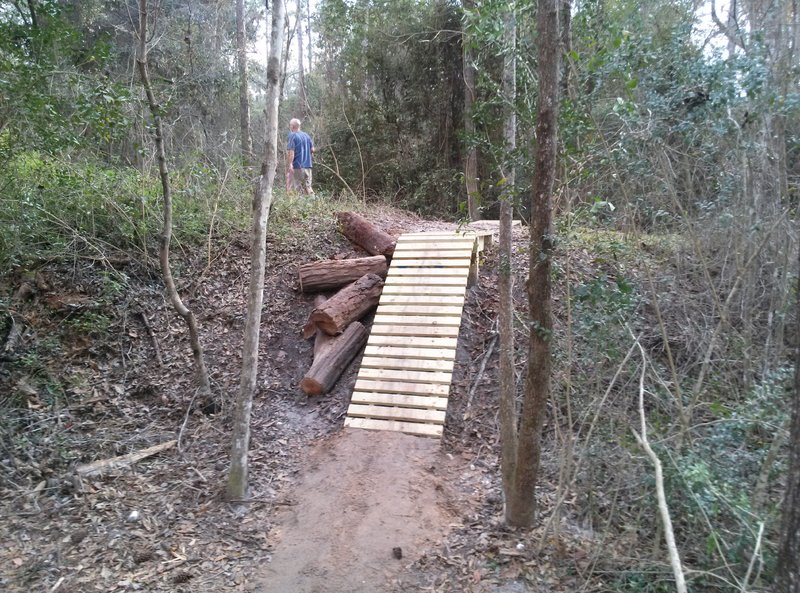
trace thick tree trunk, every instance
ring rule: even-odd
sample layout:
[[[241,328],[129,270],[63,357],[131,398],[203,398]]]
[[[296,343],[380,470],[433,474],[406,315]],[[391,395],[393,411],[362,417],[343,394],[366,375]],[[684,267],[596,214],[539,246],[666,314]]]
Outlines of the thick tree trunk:
[[[264,285],[266,251],[266,230],[277,164],[277,146],[280,64],[285,16],[285,2],[274,2],[270,48],[267,71],[267,93],[265,155],[260,175],[254,191],[253,208],[253,225],[251,235],[251,274],[248,295],[248,314],[245,329],[239,394],[236,403],[234,415],[231,461],[226,492],[227,500],[240,500],[246,497],[248,477],[248,453],[250,433],[250,418],[257,377],[260,327]]]
[[[466,32],[462,32],[462,49],[464,92],[464,130],[468,145],[466,151],[466,156],[464,169],[468,216],[471,221],[480,220],[480,193],[478,183],[478,169],[477,150],[472,144],[475,133],[475,124],[472,118],[473,106],[475,98],[476,86],[475,79],[476,75],[469,38]],[[474,0],[463,0],[462,4],[465,11],[474,8]]]
[[[239,79],[239,100],[242,159],[246,166],[250,166],[253,160],[250,124],[249,94],[248,75],[244,5],[244,0],[237,0],[236,7],[237,29],[236,37],[237,47],[237,56]]]
[[[328,392],[348,366],[366,344],[369,333],[360,322],[352,322],[343,333],[327,343],[319,355],[315,357],[313,364],[300,383],[300,387],[308,395],[321,395]]]
[[[537,480],[541,449],[541,436],[550,389],[552,323],[551,304],[551,260],[553,255],[552,198],[556,166],[559,57],[558,0],[538,0],[539,99],[536,132],[537,143],[531,211],[530,266],[527,290],[529,299],[530,333],[527,377],[518,437],[520,445],[518,449],[512,491],[507,497],[506,519],[511,526],[530,526],[535,519],[536,507],[534,492]]]
[[[352,241],[363,248],[369,253],[373,255],[383,255],[389,258],[393,255],[396,241],[390,236],[356,213],[350,212],[338,212],[337,217],[341,225],[341,232]]]
[[[161,238],[159,248],[159,258],[163,279],[171,303],[188,327],[191,347],[193,354],[199,391],[205,397],[211,397],[211,387],[195,316],[191,310],[186,307],[177,291],[171,270],[169,257],[172,232],[172,207],[170,178],[164,144],[164,134],[162,121],[160,116],[161,110],[155,98],[149,77],[147,62],[147,0],[139,0],[139,40],[136,61],[149,106],[155,125],[155,141],[157,158],[163,193],[163,221]]]
[[[502,450],[502,469],[503,489],[507,496],[513,489],[513,479],[516,463],[518,443],[517,434],[516,387],[514,368],[513,299],[512,248],[512,226],[515,174],[513,155],[516,148],[516,113],[515,109],[516,87],[516,68],[515,57],[516,35],[516,22],[514,10],[510,8],[505,18],[505,33],[506,43],[503,74],[503,85],[505,150],[510,162],[503,164],[505,182],[500,202],[499,247],[499,308],[498,321],[499,339],[500,427]]]
[[[336,289],[351,283],[366,274],[373,273],[385,279],[388,269],[386,259],[382,254],[370,257],[342,260],[330,260],[314,262],[301,266],[299,272],[300,291],[307,293]]]
[[[783,506],[775,585],[775,593],[800,593],[800,346],[795,352],[795,366],[794,389],[792,407],[792,418],[789,441],[789,457],[786,475],[786,490]],[[800,282],[798,282],[797,312],[800,313]],[[796,326],[797,335],[800,336],[800,314]]]
[[[359,319],[378,304],[384,283],[380,277],[374,274],[367,274],[358,280],[340,291],[311,313],[309,320],[304,330],[304,338],[310,338],[317,328],[332,336],[341,333],[350,323]]]

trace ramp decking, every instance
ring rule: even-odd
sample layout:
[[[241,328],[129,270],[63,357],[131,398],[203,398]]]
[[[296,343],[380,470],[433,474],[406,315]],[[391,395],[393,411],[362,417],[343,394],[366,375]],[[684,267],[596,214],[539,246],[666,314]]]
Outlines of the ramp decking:
[[[476,273],[477,253],[487,232],[402,234],[398,240],[357,378],[344,426],[374,430],[386,430],[437,437],[442,434],[466,289],[471,272]]]

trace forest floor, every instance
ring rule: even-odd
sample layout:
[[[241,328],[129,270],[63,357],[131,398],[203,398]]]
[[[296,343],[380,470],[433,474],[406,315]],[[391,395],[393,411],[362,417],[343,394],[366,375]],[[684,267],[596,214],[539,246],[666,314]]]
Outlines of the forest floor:
[[[551,521],[559,469],[549,428],[537,498],[542,522],[533,530],[517,531],[503,527],[498,456],[495,335],[497,270],[495,249],[485,252],[479,284],[468,290],[443,440],[342,429],[358,359],[326,396],[308,398],[297,386],[311,362],[312,344],[299,336],[315,297],[297,291],[297,267],[314,259],[360,255],[336,230],[330,217],[313,217],[292,221],[269,240],[258,388],[253,409],[249,501],[234,506],[221,500],[228,464],[232,402],[237,392],[249,261],[245,238],[214,247],[212,258],[205,253],[176,253],[179,289],[198,318],[218,403],[200,406],[194,397],[190,352],[183,323],[165,299],[156,266],[133,262],[115,270],[108,262],[80,258],[46,263],[34,274],[3,276],[0,291],[15,321],[23,329],[13,349],[0,358],[0,542],[0,590],[84,593],[91,591],[236,591],[274,593],[421,591],[493,593],[593,590],[581,575],[592,562],[590,534],[571,521]],[[135,451],[175,438],[177,446],[112,474],[78,480],[74,472],[76,465]],[[427,221],[386,207],[371,211],[369,218],[390,233],[456,228],[451,224]],[[515,229],[515,270],[527,270],[527,229]],[[526,310],[523,277],[517,283],[518,310]],[[518,373],[524,378],[524,360],[517,360]]]

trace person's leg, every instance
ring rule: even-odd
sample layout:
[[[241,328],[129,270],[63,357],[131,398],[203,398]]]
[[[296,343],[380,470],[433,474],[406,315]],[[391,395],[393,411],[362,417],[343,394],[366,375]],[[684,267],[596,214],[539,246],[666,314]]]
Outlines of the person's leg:
[[[303,169],[303,174],[304,193],[307,195],[312,195],[314,194],[312,186],[312,168]]]
[[[293,169],[292,184],[292,190],[299,193],[304,191],[303,173],[303,169]]]

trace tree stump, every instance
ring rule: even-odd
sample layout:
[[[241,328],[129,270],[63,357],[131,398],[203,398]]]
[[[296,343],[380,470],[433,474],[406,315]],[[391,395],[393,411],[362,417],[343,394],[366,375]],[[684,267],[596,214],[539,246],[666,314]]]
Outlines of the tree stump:
[[[307,293],[336,289],[346,285],[360,278],[365,274],[372,273],[385,278],[388,269],[386,258],[382,255],[376,255],[371,257],[341,260],[329,260],[310,263],[300,266],[299,277],[301,291]]]
[[[383,255],[390,259],[393,254],[396,242],[392,237],[356,213],[350,212],[340,212],[336,215],[341,225],[341,232],[353,242],[365,249],[367,252],[373,255]]]
[[[315,358],[313,364],[300,383],[301,389],[308,395],[320,395],[328,392],[351,362],[366,344],[369,333],[362,324],[356,321],[350,324],[341,335],[331,339]]]
[[[375,274],[366,274],[355,282],[344,288],[312,312],[304,329],[303,335],[305,339],[311,337],[317,328],[330,335],[340,334],[351,322],[359,319],[378,304],[384,283],[382,279]]]

